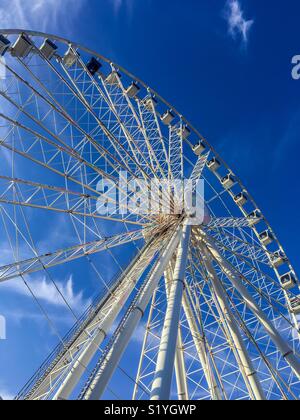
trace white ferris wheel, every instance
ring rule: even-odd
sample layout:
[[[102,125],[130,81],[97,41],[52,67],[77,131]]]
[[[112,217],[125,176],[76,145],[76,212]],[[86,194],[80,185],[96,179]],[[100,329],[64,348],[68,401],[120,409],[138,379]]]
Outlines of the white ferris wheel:
[[[91,50],[56,36],[29,31],[0,30],[1,71],[4,76],[0,81],[0,201],[1,239],[10,245],[12,261],[0,267],[0,285],[15,279],[24,283],[49,324],[55,324],[30,286],[33,276],[42,273],[55,284],[53,270],[77,267],[84,282],[84,270],[80,271],[81,264],[90,265],[97,285],[97,294],[85,312],[78,316],[61,289],[57,290],[74,319],[74,326],[65,336],[57,338],[57,346],[15,398],[19,400],[100,400],[109,388],[114,393],[112,379],[118,370],[131,379],[131,397],[136,400],[265,400],[298,400],[300,393],[300,367],[299,324],[300,310],[299,281],[288,257],[264,215],[238,177],[191,124],[158,94],[124,69]],[[117,180],[122,173],[127,175],[126,182],[138,178],[147,182],[184,179],[204,180],[205,218],[199,223],[191,223],[191,215],[173,210],[178,204],[171,194],[159,198],[172,201],[172,209],[167,215],[154,210],[142,215],[139,210],[121,211],[129,202]],[[46,228],[48,221],[58,217],[73,234],[68,236],[62,227],[65,247],[40,247],[40,237],[47,245]],[[119,210],[108,213],[98,211],[100,194],[97,186],[103,178],[117,184],[115,196],[104,195],[103,209],[119,200]],[[143,334],[140,356],[124,366],[123,357],[137,328]],[[95,266],[109,258],[111,263]],[[121,400],[125,395],[115,393]]]

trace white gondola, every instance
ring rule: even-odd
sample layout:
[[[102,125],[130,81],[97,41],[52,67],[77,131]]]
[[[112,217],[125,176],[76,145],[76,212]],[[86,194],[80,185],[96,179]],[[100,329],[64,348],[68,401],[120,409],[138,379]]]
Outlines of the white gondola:
[[[0,34],[0,56],[2,56],[6,53],[9,48],[10,44],[10,42],[7,38]]]
[[[116,84],[118,84],[120,77],[121,79],[121,74],[115,71],[113,71],[106,77],[105,81],[106,83],[111,85]]]
[[[280,277],[280,282],[284,290],[289,290],[293,288],[297,283],[296,278],[294,272],[290,271],[292,272],[287,273],[284,275]]]
[[[296,297],[294,297],[290,299],[290,304],[292,312],[296,315],[300,315],[300,296]]]
[[[245,205],[247,203],[248,199],[247,195],[244,193],[242,192],[240,193],[234,197],[234,200],[237,205],[241,207]]]
[[[213,172],[215,172],[220,168],[221,164],[218,160],[217,158],[215,158],[211,159],[207,164],[207,167]]]
[[[51,40],[47,39],[46,39],[40,48],[41,53],[43,54],[46,59],[51,60],[56,52],[58,48]]]
[[[232,188],[235,183],[235,180],[232,174],[228,174],[220,180],[222,185],[225,189],[229,189]]]
[[[64,63],[65,67],[70,68],[74,66],[76,62],[78,57],[77,53],[73,50],[71,46],[70,46],[68,50],[65,54],[63,58],[63,65]]]
[[[267,230],[267,231],[262,232],[260,235],[260,239],[265,246],[266,246],[272,243],[274,239],[273,234],[271,232]]]
[[[171,125],[175,118],[175,116],[171,110],[167,110],[161,117],[161,121],[164,122],[162,123],[168,126]]]
[[[285,254],[281,251],[276,251],[272,256],[272,262],[275,267],[278,268],[280,267],[287,262],[287,258]]]
[[[32,50],[33,46],[30,40],[27,36],[23,35],[20,35],[16,41],[12,48],[12,52],[11,53],[13,57],[16,57],[23,58],[27,57],[31,50]]]
[[[205,144],[201,141],[197,143],[193,148],[193,152],[198,156],[199,156],[204,152],[206,148]]]
[[[179,129],[179,136],[183,139],[185,140],[190,136],[191,132],[191,131],[188,126],[184,125]]]
[[[250,225],[253,226],[257,224],[262,220],[262,216],[261,212],[257,209],[256,209],[247,216]]]
[[[151,111],[153,110],[153,106],[154,108],[158,105],[158,101],[152,96],[144,98],[143,102],[146,108]]]
[[[138,86],[136,82],[132,82],[132,83],[126,90],[126,94],[131,98],[135,97],[139,92],[140,91],[140,87]]]

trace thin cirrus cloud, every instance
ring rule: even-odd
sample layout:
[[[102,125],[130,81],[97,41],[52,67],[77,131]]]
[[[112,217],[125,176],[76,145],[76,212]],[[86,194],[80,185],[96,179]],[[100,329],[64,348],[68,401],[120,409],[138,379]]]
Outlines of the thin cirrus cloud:
[[[228,25],[229,34],[235,39],[238,37],[240,37],[243,43],[246,44],[248,43],[249,33],[255,21],[252,19],[247,20],[244,16],[244,12],[240,3],[238,0],[227,0],[225,8],[224,16],[227,21]]]
[[[133,14],[134,2],[136,0],[110,0],[110,4],[111,3],[113,8],[114,14],[117,17],[123,7],[129,18],[130,19],[131,19]]]
[[[8,401],[12,400],[14,399],[14,395],[8,391],[4,388],[0,388],[0,396],[3,400]]]
[[[32,29],[44,31],[59,28],[57,27],[69,28],[71,19],[77,16],[87,0],[5,0],[1,0],[0,9],[0,26],[3,28],[11,28]]]
[[[71,308],[81,312],[85,310],[91,302],[84,299],[83,292],[76,293],[74,289],[73,279],[71,275],[65,283],[56,282],[57,289],[53,283],[43,278],[32,280],[29,283],[32,290],[36,298],[43,303],[62,308],[67,308],[66,304],[61,296],[62,295]],[[1,287],[2,292],[7,291],[22,296],[31,297],[31,294],[20,278],[16,280],[12,280],[2,284]],[[57,288],[59,289],[60,293],[58,292]]]

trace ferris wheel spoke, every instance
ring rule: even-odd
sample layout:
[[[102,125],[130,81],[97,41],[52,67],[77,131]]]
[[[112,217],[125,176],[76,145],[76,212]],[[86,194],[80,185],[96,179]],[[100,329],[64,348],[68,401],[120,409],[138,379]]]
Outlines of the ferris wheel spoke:
[[[0,202],[16,205],[20,205],[37,208],[66,212],[70,214],[79,215],[86,217],[93,217],[97,218],[97,212],[100,216],[102,210],[106,211],[106,204],[111,205],[117,208],[118,204],[118,211],[127,210],[127,204],[118,202],[110,196],[109,191],[105,194],[101,196],[101,202],[99,195],[92,195],[59,187],[42,184],[31,181],[8,177],[0,175]],[[139,225],[144,225],[152,219],[151,216],[140,217],[139,211],[133,209],[128,216],[139,216]],[[124,216],[122,219],[118,219],[116,211],[112,215],[113,216],[110,220],[108,216],[102,216],[103,220],[125,221]],[[19,197],[17,202],[15,197]]]
[[[221,241],[217,239],[213,234],[212,236],[218,245],[224,252],[226,251],[237,257],[240,256],[252,262],[255,259],[259,263],[264,265],[270,268],[270,264],[267,260],[266,257],[259,248],[255,248],[250,244],[246,244],[244,241],[241,243],[237,241],[228,241],[226,237],[223,237]],[[238,257],[235,262],[238,264]]]
[[[140,117],[143,127],[143,131],[145,132],[145,136],[148,140],[147,145],[149,149],[149,153],[151,160],[153,156],[154,163],[153,165],[157,168],[162,178],[167,179],[167,175],[171,172],[169,156],[167,152],[166,142],[163,137],[160,125],[158,119],[157,112],[155,106],[155,99],[148,95],[147,97],[142,100],[137,99],[138,108]]]
[[[83,150],[87,142],[81,143],[74,148],[70,148],[61,138],[60,136],[51,130],[36,116],[26,110],[26,104],[28,103],[29,99],[23,104],[19,104],[10,96],[6,93],[0,91],[0,95],[18,110],[18,112],[23,114],[35,125],[44,132],[45,131],[50,137],[55,139],[57,143],[52,140],[47,139],[43,134],[38,133],[34,130],[9,118],[2,114],[1,117],[12,124],[32,134],[34,133],[39,138],[57,148],[62,145],[64,151],[68,151],[72,157],[79,157],[79,162],[84,162],[84,160],[80,154],[76,151],[76,147]],[[98,162],[102,157],[107,167],[111,167],[116,175],[120,172],[120,169],[127,171],[133,175],[135,174],[125,164],[121,162],[111,153],[98,142],[95,141],[90,135],[86,134],[86,137],[98,153],[97,160]],[[31,94],[30,98],[37,96],[39,99],[44,97],[39,94],[27,83],[26,86],[30,86]],[[96,172],[100,172],[99,166]],[[50,102],[50,106],[54,106]],[[108,173],[106,177],[110,177]],[[92,167],[95,168],[95,163]],[[48,106],[49,102],[47,102]]]
[[[122,168],[133,174],[133,172],[125,163],[118,160],[116,156],[107,149],[98,141],[96,141],[92,135],[100,136],[94,127],[94,133],[88,134],[71,116],[67,114],[65,110],[61,110],[61,104],[60,106],[54,98],[55,103],[52,102],[35,89],[29,82],[25,81],[22,77],[12,70],[9,66],[5,65],[8,71],[12,73],[16,80],[29,90],[31,97],[36,99],[37,105],[40,101],[43,106],[48,106],[49,108],[48,114],[53,113],[55,118],[59,117],[67,124],[61,131],[63,132],[74,127],[80,134],[85,136],[99,154],[100,157],[107,163],[107,167],[115,168],[116,173],[118,173],[118,169],[116,167]],[[15,106],[40,127],[47,132],[60,143],[63,143],[59,135],[52,132],[36,117],[25,110],[25,105],[19,105],[11,98],[6,94],[1,94]],[[75,147],[82,147],[80,142],[79,145],[75,145]],[[54,67],[52,67],[58,75],[59,75]],[[48,92],[47,87],[43,88]]]
[[[147,176],[144,170],[136,160],[130,148],[127,139],[125,142],[118,134],[119,130],[118,126],[118,122],[115,118],[113,110],[111,110],[111,105],[105,102],[106,110],[108,113],[104,121],[103,116],[98,118],[92,107],[92,103],[89,103],[85,95],[85,91],[91,88],[95,87],[96,82],[87,70],[81,66],[79,56],[77,59],[75,69],[69,69],[64,66],[63,62],[60,63],[63,70],[69,80],[72,86],[64,79],[65,82],[68,87],[78,99],[86,108],[89,114],[99,126],[110,143],[115,153],[130,172],[136,172],[141,174],[146,180]],[[104,102],[103,96],[98,94],[92,89],[91,101],[97,103],[99,99]]]
[[[127,138],[129,137],[129,143],[132,143],[131,148],[137,161],[148,176],[152,175],[152,176],[157,177],[158,173],[153,164],[152,157],[153,152],[150,145],[148,138],[145,132],[142,128],[142,124],[138,116],[130,99],[127,94],[117,70],[112,65],[112,72],[106,77],[100,77],[107,97],[108,97],[114,112]]]
[[[59,214],[66,214],[84,217],[85,218],[97,219],[112,222],[121,223],[123,224],[125,220],[127,224],[141,226],[145,226],[145,224],[138,221],[132,221],[127,217],[126,219],[109,216],[102,216],[96,212],[90,213],[85,213],[84,211],[80,211],[67,208],[61,208],[53,206],[46,204],[44,205],[26,201],[20,201],[11,199],[3,198],[3,194],[0,199],[0,203],[31,208],[48,211],[55,212]]]
[[[216,243],[220,250],[223,250],[223,256],[229,260],[231,259],[230,255],[236,256],[235,267],[243,277],[247,283],[249,283],[259,294],[264,295],[268,302],[272,301],[277,307],[279,306],[286,309],[286,297],[290,297],[294,296],[291,292],[283,290],[281,284],[276,280],[268,274],[263,271],[258,263],[262,263],[270,268],[270,264],[265,264],[265,262],[260,260],[257,256],[251,257],[249,262],[247,257],[240,253],[240,251],[236,252],[231,248],[224,246],[223,243],[219,242],[214,238],[215,243]],[[254,282],[252,278],[251,282],[248,278],[253,272],[258,274],[257,280]],[[244,264],[239,269],[239,265],[238,260],[239,260]],[[245,272],[245,266],[249,267],[248,272]],[[278,295],[279,292],[279,297],[275,298],[274,299],[273,295]]]
[[[249,259],[258,261],[263,264],[270,266],[270,260],[266,254],[265,250],[257,243],[250,243],[243,238],[240,237],[222,229],[222,231],[214,228],[210,232],[210,234],[218,244],[219,246],[223,247],[228,248],[234,253],[238,253]]]
[[[171,125],[169,128],[169,154],[170,168],[169,179],[174,180],[181,180],[184,178],[183,157],[183,146],[184,126],[182,121],[174,126]]]
[[[92,167],[98,175],[93,176],[92,180],[89,181],[89,185],[84,184],[82,180],[81,168],[86,166],[91,168],[91,165],[73,151],[57,145],[41,135],[11,119],[5,118],[10,124],[24,130],[31,135],[36,136],[32,143],[26,147],[23,143],[24,141],[21,135],[14,136],[13,144],[15,144],[17,138],[20,142],[20,149],[10,146],[5,138],[0,142],[1,146],[6,148],[11,151],[40,165],[63,177],[68,182],[73,182],[87,189],[100,197],[99,192],[94,189],[91,185],[95,184],[100,174],[104,177],[109,177],[109,180],[113,183],[112,185],[124,195],[125,191],[122,191],[117,178],[114,178],[100,169],[93,166]],[[68,158],[68,156],[72,157],[74,156],[75,161],[74,168],[66,173],[65,166],[65,162]],[[62,162],[62,170],[59,172],[57,161],[57,157],[60,157]],[[54,148],[49,150],[44,148],[44,143]],[[123,207],[128,208],[127,205],[120,203],[121,211]],[[56,163],[54,168],[52,163],[56,158]],[[111,198],[106,194],[107,199],[111,202]],[[128,182],[128,177],[124,181]],[[132,209],[132,213],[134,213],[134,209]],[[74,178],[75,175],[78,179]]]
[[[240,278],[244,281],[245,284],[249,285],[251,289],[255,290],[257,296],[264,299],[264,300],[270,307],[274,313],[278,313],[283,320],[290,325],[291,328],[295,328],[294,326],[284,313],[281,312],[281,310],[286,310],[285,299],[285,295],[282,290],[282,289],[277,286],[275,290],[273,288],[275,281],[271,278],[269,283],[263,283],[263,280],[268,279],[268,276],[262,274],[262,276],[258,277],[256,282],[249,280],[248,275],[252,273],[245,273],[241,268],[240,270],[237,266],[233,266],[227,259],[227,263],[232,267],[232,269],[239,273]],[[255,272],[260,270],[253,268],[251,271]],[[220,272],[221,278],[223,274],[222,268]],[[235,289],[231,289],[234,294],[236,293]]]
[[[105,238],[92,242],[78,245],[52,252],[29,259],[0,267],[0,283],[20,276],[33,273],[79,259],[85,256],[106,251],[119,246],[143,239],[143,230],[137,231]]]
[[[6,134],[1,141],[2,146],[6,147],[9,142],[13,142],[8,135],[15,133],[12,131],[18,129],[23,133],[30,136],[29,138],[24,136],[24,141],[21,137],[17,140],[22,144],[26,140],[31,140],[31,145],[22,149],[30,151],[39,140],[41,144],[41,149],[40,153],[44,155],[42,159],[46,161],[45,156],[50,153],[50,155],[47,160],[50,164],[57,156],[66,155],[64,162],[68,162],[68,159],[74,159],[77,169],[84,165],[95,171],[95,173],[114,179],[111,175],[100,169],[99,166],[95,166],[97,162],[91,164],[83,158],[83,156],[73,149],[68,146],[55,135],[54,136],[58,142],[58,144],[33,129],[26,126],[13,119],[8,117],[1,113],[0,117],[7,122],[7,124],[11,127],[11,131]],[[53,149],[47,152],[42,146],[44,144]],[[25,111],[25,115],[32,119],[32,116]],[[12,104],[18,107],[18,105],[13,100]],[[35,122],[35,117],[32,121]]]
[[[93,146],[100,154],[108,164],[108,167],[112,165],[112,161],[116,164],[129,172],[134,173],[125,163],[124,158],[122,163],[118,160],[116,156],[103,146],[102,146],[100,142],[95,140],[90,134],[84,132],[81,126],[76,122],[64,111],[51,102],[44,96],[33,87],[30,83],[26,81],[19,75],[6,65],[6,67],[23,86],[24,87],[28,88],[31,93],[32,97],[34,97],[45,105],[49,106],[49,110],[55,114],[55,116],[59,115],[62,119],[67,121],[67,126],[62,130],[66,130],[70,126],[75,127],[81,134],[83,133],[89,140]],[[58,78],[62,79],[65,84],[69,85],[66,81],[51,63],[49,61],[49,65],[54,72]],[[41,122],[36,121],[33,116],[27,115],[41,125]],[[99,133],[95,131],[94,127],[94,137],[96,133],[99,138]],[[89,113],[90,111],[86,109],[85,112]],[[82,102],[82,98],[77,99]],[[101,126],[98,130],[102,131]],[[41,53],[37,50],[39,55]],[[59,139],[60,143],[62,141]]]
[[[141,122],[137,120],[137,117],[131,106],[129,106],[129,101],[124,93],[124,89],[118,74],[113,68],[111,74],[105,78],[105,76],[102,77],[102,82],[107,97],[116,118],[123,132],[125,139],[128,143],[129,149],[132,152],[136,162],[138,163],[144,174],[148,177],[152,175],[157,176],[154,168],[152,164],[151,158],[148,154],[149,150],[145,145],[147,145],[147,140],[143,135],[140,128],[141,126]]]
[[[280,374],[277,369],[278,365],[272,366],[266,357],[263,353],[259,346],[259,342],[263,339],[260,336],[260,341],[254,342],[254,346],[257,350],[262,359],[262,363],[266,365],[271,373],[270,381],[274,379],[273,376],[276,375],[276,377],[280,378]],[[253,330],[253,323],[249,323],[249,327],[246,326],[245,321],[241,321],[242,318],[240,314],[245,312],[238,308],[237,314],[238,318],[237,322],[242,325],[244,331],[252,342],[255,340],[251,333]],[[267,394],[270,399],[279,397],[286,394],[283,393],[281,389],[279,385],[278,388],[280,391],[278,396],[277,391],[268,390]],[[264,385],[266,381],[266,373],[264,369],[261,368],[259,364],[258,369],[261,378],[264,378]],[[235,302],[234,304],[232,297],[228,293],[228,291],[226,291],[227,296],[230,301],[233,309],[237,307]],[[198,271],[200,267],[195,266],[196,271]],[[269,352],[269,357],[273,357],[272,353]],[[199,260],[199,265],[204,264]],[[206,276],[202,272],[201,277]],[[196,287],[199,288],[199,283]],[[268,350],[266,347],[266,351]],[[197,257],[200,258],[200,256]],[[202,292],[203,294],[203,289]],[[249,335],[248,333],[249,330]]]
[[[109,139],[109,147],[107,148],[102,147],[105,151],[107,155],[111,157],[113,161],[122,162],[122,166],[131,173],[135,172],[136,166],[130,168],[125,160],[132,161],[132,158],[123,145],[121,145],[116,136],[99,120],[100,116],[103,121],[107,120],[108,125],[111,123],[110,113],[110,109],[102,96],[100,99],[100,106],[98,103],[99,97],[95,99],[95,103],[94,106],[99,109],[99,118],[92,108],[92,104],[88,102],[87,97],[92,96],[92,102],[95,95],[93,89],[92,93],[87,91],[95,87],[95,82],[90,76],[86,68],[81,65],[80,58],[75,51],[73,51],[75,62],[76,60],[76,68],[72,70],[66,67],[63,62],[59,60],[63,74],[47,59],[45,61],[51,71],[63,85],[76,101],[83,106],[85,110],[84,113],[92,118],[94,122],[88,125],[98,127],[97,134],[98,139],[96,141],[89,136],[88,137],[96,148],[101,146],[99,145]],[[41,56],[41,52],[36,48],[37,54]],[[126,160],[124,158],[124,152],[122,155],[121,151],[125,152]],[[116,123],[111,125],[116,128]],[[64,73],[67,77],[67,80],[64,76]],[[121,160],[120,161],[117,157],[118,155]],[[79,79],[83,76],[83,80]]]
[[[300,362],[289,345],[282,337],[274,326],[267,317],[266,315],[254,300],[240,279],[240,274],[234,270],[225,260],[218,251],[212,241],[208,239],[209,251],[211,254],[220,264],[226,275],[244,299],[246,304],[261,323],[279,350],[282,356],[292,368],[296,376],[300,379]]]
[[[269,280],[268,281],[270,285],[270,290],[269,288],[268,290],[266,285],[265,287],[267,290],[268,296],[270,296],[273,300],[272,295],[272,288],[275,288],[274,287],[279,291],[283,293],[282,285],[278,283],[278,280],[276,280],[268,274],[263,271],[257,263],[255,265],[247,259],[241,254],[236,252],[231,249],[224,246],[216,241],[216,244],[218,244],[221,250],[223,248],[225,252],[231,253],[233,254],[247,266],[250,268],[249,274],[253,273],[251,272],[255,272],[263,279]],[[275,303],[282,306],[284,308],[286,308],[286,304],[282,303],[275,299]],[[288,291],[286,291],[287,295],[290,297],[295,297],[295,296],[292,292]],[[240,270],[241,275],[243,275],[243,270]],[[228,258],[227,256],[228,261],[230,260],[229,256]],[[261,291],[264,288],[260,287]],[[244,276],[248,277],[246,275],[246,274]]]
[[[251,223],[251,221],[249,221],[249,218],[214,218],[208,223],[208,228],[216,229],[217,228],[237,228],[250,227]]]

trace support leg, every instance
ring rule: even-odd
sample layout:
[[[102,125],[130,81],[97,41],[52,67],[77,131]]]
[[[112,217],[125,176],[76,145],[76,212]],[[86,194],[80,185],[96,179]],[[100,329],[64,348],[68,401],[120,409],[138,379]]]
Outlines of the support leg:
[[[254,314],[261,323],[270,337],[281,353],[284,358],[289,364],[298,378],[300,379],[300,362],[287,342],[282,337],[276,329],[272,322],[268,318],[252,297],[248,290],[241,280],[241,276],[236,269],[233,268],[224,258],[216,246],[213,239],[205,236],[204,240],[206,241],[211,254],[219,264],[226,275],[243,298],[247,306]]]
[[[170,291],[169,299],[161,340],[158,356],[156,370],[151,393],[151,400],[169,400],[170,398],[172,378],[173,374],[179,323],[180,314],[184,289],[185,274],[189,247],[191,230],[191,227],[185,221],[182,239],[178,250],[173,282]]]
[[[213,287],[216,296],[222,312],[225,318],[239,357],[241,363],[240,366],[242,372],[245,379],[246,384],[249,389],[249,393],[257,400],[264,400],[266,399],[256,372],[252,364],[252,362],[249,356],[239,329],[232,314],[230,306],[221,283],[212,264],[212,259],[206,245],[200,245],[205,266],[211,280]]]
[[[143,315],[154,292],[168,264],[174,253],[182,235],[182,231],[180,227],[161,256],[157,264],[148,281],[147,285],[139,297],[132,311],[126,320],[120,333],[116,339],[107,357],[102,364],[96,374],[92,379],[83,398],[89,400],[99,400],[102,395],[118,365],[123,354],[137,326]]]

